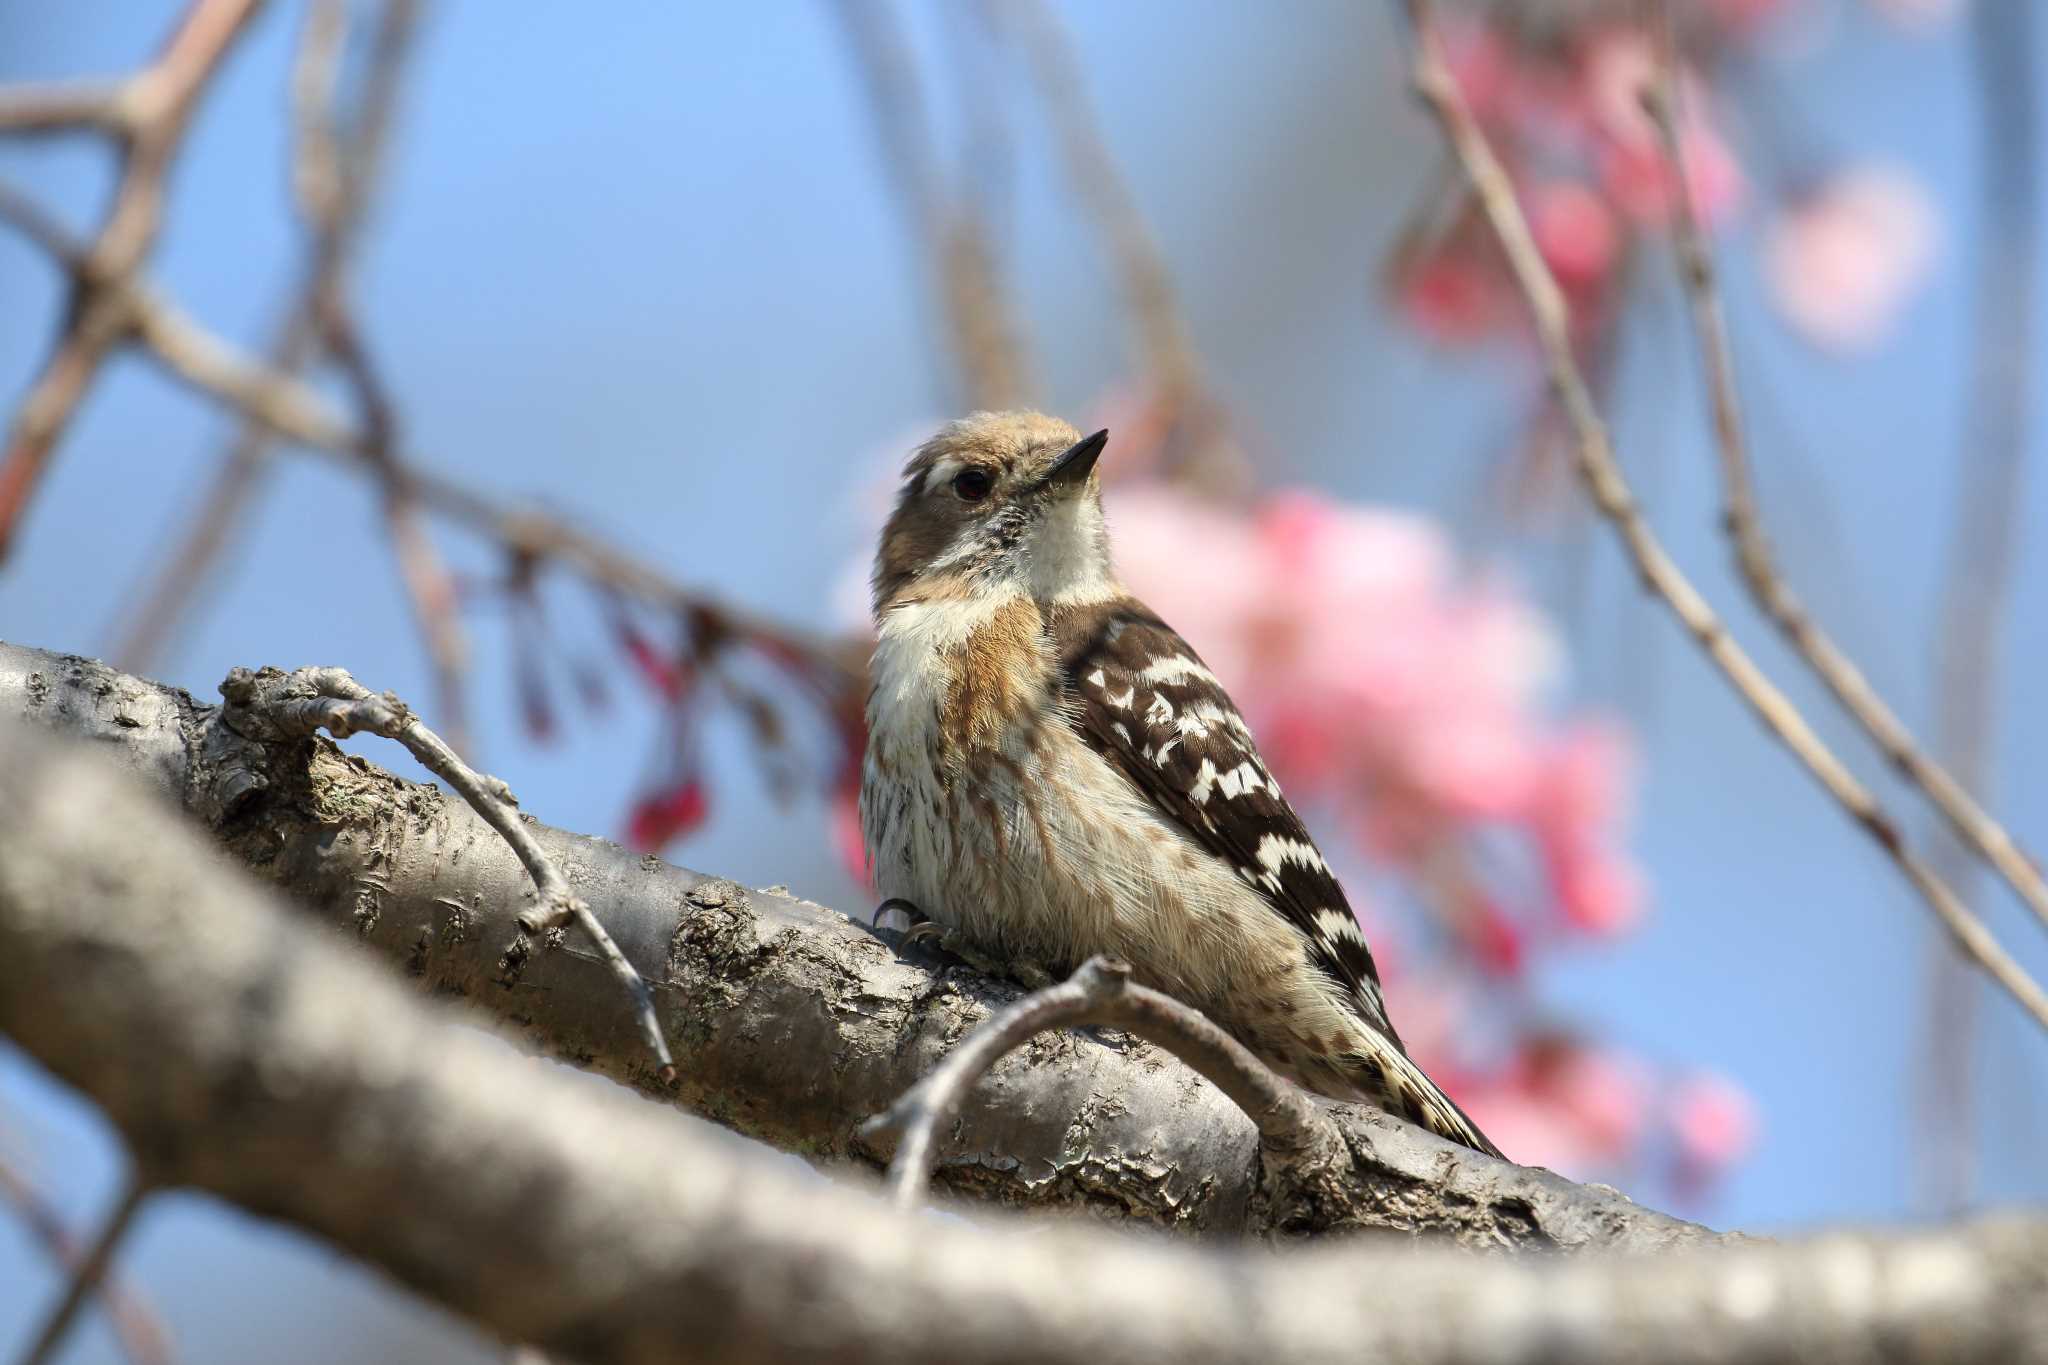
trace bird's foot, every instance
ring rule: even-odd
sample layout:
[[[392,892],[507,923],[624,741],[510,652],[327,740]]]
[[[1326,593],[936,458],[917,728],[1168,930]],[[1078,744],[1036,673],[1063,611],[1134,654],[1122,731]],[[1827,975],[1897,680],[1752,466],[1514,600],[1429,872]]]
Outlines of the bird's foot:
[[[933,940],[940,949],[986,975],[1017,981],[1032,990],[1043,989],[1059,980],[1044,965],[1028,959],[1000,958],[988,954],[978,944],[955,929],[941,927],[930,921],[920,925],[906,938],[906,942]]]
[[[893,911],[902,914],[911,924],[910,932],[913,936],[933,922],[913,902],[901,897],[889,897],[878,905],[871,916],[870,923],[872,927],[880,927],[883,917]]]

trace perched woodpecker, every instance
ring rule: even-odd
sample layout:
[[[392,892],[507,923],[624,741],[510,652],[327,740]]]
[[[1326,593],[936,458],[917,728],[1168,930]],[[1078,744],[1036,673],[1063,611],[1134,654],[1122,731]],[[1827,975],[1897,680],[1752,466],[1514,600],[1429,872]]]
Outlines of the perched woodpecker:
[[[1229,696],[1186,641],[1115,580],[1094,467],[1108,439],[1037,413],[980,413],[952,424],[914,453],[879,547],[872,580],[876,630],[860,809],[865,840],[880,892],[911,904],[975,957],[1016,970],[1067,971],[1095,953],[1123,959],[1139,979],[1205,1012],[1281,1073],[1319,1094],[1374,1103],[1449,1139],[1498,1156],[1498,1150],[1408,1057],[1386,1012],[1375,964],[1341,887],[1273,779]]]

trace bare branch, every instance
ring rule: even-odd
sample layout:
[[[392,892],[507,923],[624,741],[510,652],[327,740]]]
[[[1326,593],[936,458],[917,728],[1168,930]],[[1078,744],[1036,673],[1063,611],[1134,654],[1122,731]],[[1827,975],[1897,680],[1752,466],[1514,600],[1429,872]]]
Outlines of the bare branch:
[[[1976,265],[1976,313],[1961,465],[1963,472],[1947,554],[1935,654],[1936,752],[1965,792],[1988,792],[1995,777],[1994,749],[2005,633],[2020,543],[2036,364],[2040,266],[2039,181],[2034,12],[2026,6],[1980,6],[1971,14],[1981,153],[1982,235]],[[1936,1211],[1954,1213],[1970,1203],[1977,1132],[1974,1077],[1979,981],[1944,942],[1931,944],[1927,1063],[1921,1068],[1922,1168]],[[1935,859],[1967,897],[1982,879],[1961,840],[1940,843]]]
[[[95,1103],[150,1161],[152,1179],[196,1186],[326,1239],[502,1337],[594,1365],[675,1360],[993,1365],[1225,1365],[1282,1358],[1299,1365],[1375,1360],[1397,1365],[1505,1365],[1537,1358],[1605,1365],[1676,1357],[1695,1365],[1876,1359],[1970,1365],[2048,1360],[2048,1227],[2018,1220],[1882,1237],[1835,1235],[1782,1244],[1740,1244],[1657,1257],[1480,1257],[1445,1246],[1346,1238],[1289,1251],[1196,1249],[1073,1226],[990,1226],[897,1213],[867,1193],[802,1171],[626,1094],[532,1067],[291,915],[287,907],[226,871],[198,837],[84,751],[58,752],[12,725],[0,740],[0,1029]]]
[[[500,950],[531,897],[532,876],[502,837],[465,803],[395,777],[322,741],[280,740],[234,708],[200,707],[182,693],[85,660],[0,644],[0,716],[17,715],[90,742],[217,831],[227,852],[435,998],[467,1000],[515,1026],[531,1046],[820,1162],[879,1167],[889,1155],[857,1130],[930,1072],[954,1045],[1022,992],[961,965],[906,952],[842,915],[776,890],[758,891],[641,856],[610,842],[522,822],[649,984],[681,1077],[673,1089],[651,1074],[642,1035],[618,1004],[616,979],[601,957],[572,943],[509,965]],[[1478,1155],[1366,1106],[1324,1105],[1344,1144],[1333,1162],[1299,1161],[1276,1175],[1251,1121],[1222,1093],[1172,1057],[1138,1040],[1117,1045],[1061,1033],[997,1063],[941,1137],[936,1184],[972,1198],[1157,1225],[1199,1235],[1303,1235],[1357,1229],[1443,1235],[1474,1246],[1665,1249],[1714,1238],[1711,1231],[1632,1204],[1616,1193]]]
[[[1884,753],[1891,763],[1935,805],[1958,835],[1994,867],[2044,925],[2048,925],[2048,884],[2035,861],[1943,765],[1929,755],[1860,669],[1806,610],[1777,565],[1759,512],[1723,308],[1716,283],[1713,256],[1688,188],[1675,194],[1674,235],[1697,343],[1706,372],[1723,488],[1724,520],[1742,577],[1753,598],[1801,658]],[[1657,78],[1643,95],[1679,185],[1687,184],[1676,123],[1674,61],[1667,24]],[[2000,278],[1997,289],[2010,292],[2019,282]]]
[[[1045,115],[1056,132],[1070,178],[1105,241],[1122,281],[1125,303],[1134,324],[1138,349],[1167,419],[1170,435],[1168,447],[1176,472],[1213,494],[1242,494],[1252,477],[1240,449],[1229,437],[1222,406],[1211,396],[1168,268],[1155,237],[1104,138],[1082,70],[1068,34],[1045,0],[988,0],[994,10],[1020,38],[1031,67]]]
[[[287,675],[270,668],[256,674],[241,668],[230,673],[221,690],[228,703],[283,734],[303,736],[324,728],[338,739],[365,731],[401,743],[424,766],[447,782],[509,844],[532,879],[539,900],[538,913],[523,910],[516,919],[521,932],[506,951],[507,957],[520,962],[534,950],[531,940],[576,921],[597,948],[631,1001],[643,1035],[665,1085],[676,1082],[675,1068],[645,981],[524,825],[511,790],[502,780],[475,772],[392,693],[375,695],[339,668],[311,668]]]
[[[0,1193],[15,1205],[25,1223],[53,1261],[76,1283],[86,1266],[89,1248],[81,1244],[59,1213],[24,1174],[5,1161],[0,1161]],[[124,1353],[133,1365],[169,1365],[173,1359],[165,1329],[148,1304],[103,1270],[100,1275],[99,1296]]]
[[[78,132],[117,135],[126,133],[129,108],[123,101],[124,84],[117,82],[82,80],[0,87],[0,135],[43,135]]]
[[[74,274],[76,293],[66,326],[14,416],[0,460],[0,559],[10,551],[20,519],[55,446],[103,361],[137,324],[129,308],[134,296],[127,286],[153,245],[160,225],[165,182],[197,99],[261,4],[261,0],[195,0],[160,59],[122,84],[116,97],[122,136],[123,169],[107,219]]]
[[[151,1188],[140,1179],[131,1176],[88,1251],[71,1268],[64,1293],[22,1357],[22,1365],[48,1365],[88,1299],[98,1291],[117,1248],[132,1227],[134,1218]]]
[[[1569,306],[1538,250],[1509,178],[1471,114],[1446,65],[1430,0],[1405,0],[1415,36],[1415,80],[1418,91],[1442,125],[1454,153],[1472,183],[1533,318],[1552,389],[1574,433],[1574,464],[1596,508],[1613,528],[1647,588],[1664,603],[1757,716],[1901,870],[1963,951],[1993,977],[2043,1028],[2048,1028],[2048,996],[1924,859],[1907,848],[1899,827],[1873,794],[1822,741],[1793,704],[1732,638],[1721,619],[1665,550],[1638,507],[1571,347]]]
[[[1288,1157],[1339,1142],[1334,1128],[1302,1090],[1277,1076],[1238,1042],[1193,1008],[1130,980],[1128,966],[1098,957],[1090,959],[1065,982],[1033,993],[1000,1012],[948,1054],[940,1066],[862,1128],[868,1137],[893,1130],[903,1133],[887,1174],[892,1196],[899,1208],[913,1209],[925,1200],[935,1132],[953,1117],[966,1093],[1005,1055],[1049,1029],[1106,1024],[1129,1029],[1180,1058],[1222,1090],[1257,1126],[1265,1150]]]
[[[807,659],[834,695],[858,696],[865,662],[833,642],[718,601],[598,535],[545,513],[513,508],[393,453],[389,459],[423,508],[535,564],[551,563],[672,615],[695,617],[720,637],[774,642],[782,652]],[[266,366],[206,329],[158,293],[140,272],[122,286],[136,324],[137,338],[170,375],[234,409],[263,430],[360,470],[366,468],[364,443],[347,418],[317,390],[282,367]],[[0,216],[32,237],[62,263],[78,260],[81,251],[60,226],[0,181]],[[232,458],[221,479],[238,482]]]
[[[944,183],[920,80],[911,52],[893,18],[893,0],[840,0],[836,7],[865,84],[882,147],[882,158],[904,202],[906,219],[920,242],[920,257],[938,264],[937,289],[946,322],[948,345],[968,408],[1008,408],[1024,400],[1032,387],[1019,328],[1000,278],[986,228],[968,198]]]

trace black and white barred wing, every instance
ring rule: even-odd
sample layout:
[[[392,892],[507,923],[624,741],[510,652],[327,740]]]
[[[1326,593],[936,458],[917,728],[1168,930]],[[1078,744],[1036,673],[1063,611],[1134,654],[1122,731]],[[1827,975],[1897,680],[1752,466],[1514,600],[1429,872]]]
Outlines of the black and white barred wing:
[[[1312,960],[1353,997],[1364,1020],[1400,1047],[1384,1008],[1376,966],[1341,888],[1264,764],[1248,729],[1221,685],[1182,638],[1142,604],[1128,598],[1072,613],[1055,622],[1070,715],[1081,737],[1209,850],[1228,861],[1274,910],[1302,933]]]

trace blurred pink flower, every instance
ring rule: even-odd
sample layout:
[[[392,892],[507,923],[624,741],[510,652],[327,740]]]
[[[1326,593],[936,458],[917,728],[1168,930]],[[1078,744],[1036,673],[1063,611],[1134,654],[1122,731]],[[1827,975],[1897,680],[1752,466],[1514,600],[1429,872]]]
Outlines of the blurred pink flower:
[[[1537,183],[1524,192],[1532,230],[1541,254],[1561,283],[1568,288],[1585,287],[1604,279],[1615,266],[1622,238],[1607,202],[1583,184],[1567,179]]]
[[[1464,255],[1443,252],[1431,255],[1406,272],[1399,286],[1398,299],[1409,320],[1431,339],[1444,344],[1469,343],[1496,331],[1511,314],[1511,297],[1495,270]]]
[[[1646,143],[1613,143],[1602,149],[1599,158],[1601,179],[1617,204],[1634,219],[1647,226],[1660,226],[1669,220],[1675,206],[1676,177],[1660,143],[1653,141]],[[1714,128],[1690,123],[1679,130],[1680,150],[1696,216],[1710,227],[1727,220],[1739,209],[1745,192],[1745,179],[1733,152]]]
[[[1767,271],[1775,300],[1788,319],[1810,340],[1829,349],[1851,350],[1880,340],[1908,300],[1929,276],[1936,257],[1938,214],[1918,180],[1892,168],[1864,165],[1839,173],[1797,205],[1779,214],[1771,229],[1767,250]]]
[[[1707,1176],[1719,1172],[1747,1154],[1756,1143],[1758,1123],[1753,1102],[1748,1095],[1727,1078],[1710,1073],[1696,1073],[1676,1085],[1669,1103],[1669,1119],[1682,1169],[1695,1176]]]

